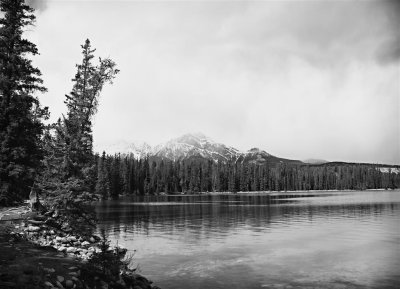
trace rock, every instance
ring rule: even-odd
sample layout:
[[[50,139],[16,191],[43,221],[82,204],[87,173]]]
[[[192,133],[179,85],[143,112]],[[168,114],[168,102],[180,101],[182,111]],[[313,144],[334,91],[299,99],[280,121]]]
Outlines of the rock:
[[[67,288],[72,288],[74,285],[73,281],[71,280],[66,280],[65,284]]]
[[[45,271],[47,273],[54,273],[55,271],[55,269],[53,268],[45,268],[44,266],[43,271]]]
[[[70,236],[66,238],[68,239],[67,240],[70,242],[76,242],[77,240],[75,236]]]
[[[78,277],[79,276],[77,272],[70,272],[68,273],[71,277],[72,276]]]
[[[60,283],[64,282],[65,278],[62,276],[58,275],[57,277],[57,281],[61,282]]]
[[[67,248],[63,246],[62,246],[57,249],[57,250],[61,252],[64,252]]]
[[[78,282],[79,280],[77,277],[73,276],[71,278],[74,282]]]
[[[28,223],[35,225],[41,225],[45,223],[42,221],[32,220],[28,220]]]
[[[67,253],[74,253],[78,250],[74,247],[68,247],[66,250]]]
[[[29,226],[28,229],[29,232],[36,232],[40,231],[40,227],[36,226]]]
[[[83,246],[88,246],[91,244],[89,242],[85,241],[80,244]]]
[[[58,281],[56,281],[56,284],[58,288],[63,289],[64,289],[63,285]]]
[[[54,287],[52,283],[48,281],[47,281],[43,283],[45,284],[44,285],[48,287],[53,288]]]
[[[61,242],[64,243],[68,243],[68,239],[66,237],[62,237]]]
[[[92,237],[88,240],[92,243],[95,243],[96,241],[94,237]]]
[[[54,239],[58,242],[62,242],[61,241],[63,238],[59,236],[58,236]],[[54,232],[54,231],[53,230],[53,232]]]

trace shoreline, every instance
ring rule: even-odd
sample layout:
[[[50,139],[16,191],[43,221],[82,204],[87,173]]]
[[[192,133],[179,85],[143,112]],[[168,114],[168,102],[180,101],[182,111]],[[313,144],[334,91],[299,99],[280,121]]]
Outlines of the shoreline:
[[[345,192],[352,192],[385,191],[394,191],[400,189],[392,189],[388,188],[388,189],[381,188],[379,189],[352,190],[348,189],[344,190],[312,190],[280,191],[250,191],[228,192],[209,192],[187,193],[179,193],[169,194],[163,193],[151,195],[120,195],[120,197],[130,197],[135,196],[133,197],[163,196],[167,197],[170,196],[196,196],[219,195],[252,195],[250,194],[259,195],[275,195],[294,194],[299,193],[297,194],[312,193],[322,193]]]
[[[153,282],[147,279],[130,268],[119,269],[119,279],[113,279],[103,274],[96,269],[89,266],[88,261],[95,255],[101,253],[104,248],[101,238],[93,234],[89,237],[80,236],[73,234],[71,228],[60,229],[52,226],[52,216],[44,216],[36,212],[32,212],[27,205],[0,209],[0,288],[56,288],[60,289],[69,288],[77,288],[126,289],[130,288],[145,289],[160,289],[152,284]],[[117,256],[121,256],[121,261],[125,256],[127,250],[119,246],[107,246],[107,252]]]

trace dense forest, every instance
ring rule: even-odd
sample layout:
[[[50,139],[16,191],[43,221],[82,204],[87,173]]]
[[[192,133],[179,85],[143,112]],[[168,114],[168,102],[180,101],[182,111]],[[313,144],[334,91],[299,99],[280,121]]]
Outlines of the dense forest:
[[[259,191],[334,190],[359,190],[385,188],[400,188],[400,175],[393,172],[382,172],[379,165],[363,164],[348,164],[344,163],[320,165],[296,165],[283,163],[272,166],[265,164],[238,162],[216,162],[202,158],[192,158],[175,161],[153,157],[141,159],[135,159],[133,155],[108,155],[104,153],[100,156],[96,155],[97,163],[97,177],[95,187],[96,193],[101,195],[105,198],[111,197],[116,198],[119,194],[142,195],[165,193],[187,193],[218,192]]]

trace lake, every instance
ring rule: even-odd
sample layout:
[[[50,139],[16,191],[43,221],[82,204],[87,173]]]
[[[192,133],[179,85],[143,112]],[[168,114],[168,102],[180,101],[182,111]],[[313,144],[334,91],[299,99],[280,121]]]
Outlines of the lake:
[[[105,228],[111,240],[125,246],[131,253],[135,252],[134,261],[140,273],[152,280],[163,289],[206,288],[400,288],[400,190],[390,191],[363,191],[329,192],[236,194],[159,196],[132,197],[98,203],[96,209],[101,228]]]

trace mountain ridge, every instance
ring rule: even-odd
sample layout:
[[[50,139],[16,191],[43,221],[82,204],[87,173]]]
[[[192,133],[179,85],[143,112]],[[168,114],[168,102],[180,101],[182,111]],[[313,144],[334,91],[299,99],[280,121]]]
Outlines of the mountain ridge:
[[[95,148],[98,153],[104,151],[108,154],[113,154],[117,153],[126,154],[133,154],[135,158],[152,157],[156,157],[168,159],[173,161],[195,157],[199,157],[219,162],[224,162],[231,161],[238,162],[261,163],[268,163],[272,164],[281,163],[292,163],[303,164],[298,160],[292,160],[278,157],[270,154],[264,150],[254,147],[246,151],[241,151],[231,146],[216,142],[210,138],[201,133],[189,133],[152,147],[145,142],[138,143],[122,141],[106,146],[100,146]]]

